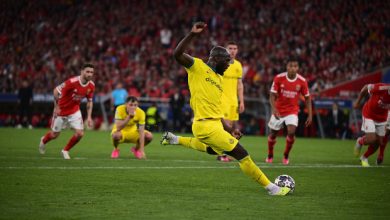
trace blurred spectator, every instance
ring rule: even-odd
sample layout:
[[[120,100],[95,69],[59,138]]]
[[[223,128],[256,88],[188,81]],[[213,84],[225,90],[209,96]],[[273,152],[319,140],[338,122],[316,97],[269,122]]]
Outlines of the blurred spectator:
[[[115,88],[111,93],[111,105],[113,109],[114,114],[117,107],[118,106],[124,104],[126,101],[126,97],[127,99],[128,95],[127,91],[123,88],[123,84],[118,82]]]
[[[180,89],[175,88],[173,93],[170,97],[170,102],[169,100],[171,111],[172,111],[173,121],[173,130],[177,130],[177,131],[181,130],[184,121],[183,120],[184,118],[182,112],[183,114],[183,108],[185,103],[185,99],[184,97],[179,90]]]
[[[32,87],[27,80],[23,80],[21,84],[21,86],[18,91],[18,95],[19,113],[19,119],[17,127],[20,128],[24,127],[28,127],[30,130],[32,127],[31,121],[32,117],[32,111],[33,93],[33,89]]]
[[[208,50],[215,44],[222,44],[228,40],[240,40],[240,57],[243,61],[243,73],[244,93],[246,97],[268,97],[270,85],[275,74],[284,71],[285,58],[291,56],[299,57],[302,62],[299,73],[307,79],[313,95],[340,82],[356,78],[371,71],[390,64],[390,4],[386,1],[312,1],[308,0],[260,1],[239,0],[221,1],[202,0],[186,1],[159,0],[151,1],[112,1],[108,0],[94,1],[85,0],[71,1],[16,1],[4,0],[0,12],[0,93],[17,93],[23,78],[34,83],[33,94],[52,94],[52,88],[71,76],[79,73],[80,64],[90,61],[96,64],[96,94],[101,95],[110,94],[117,82],[122,82],[129,95],[140,97],[170,98],[175,87],[184,89],[187,93],[182,92],[183,97],[188,101],[187,74],[172,58],[172,48],[188,29],[188,24],[201,19],[209,24],[209,28],[202,39],[198,39],[195,46],[191,48],[191,53],[199,57],[207,57]],[[1,121],[15,125],[16,116],[7,116]],[[201,5],[208,5],[207,9]]]
[[[345,114],[344,113],[339,107],[337,103],[333,103],[332,107],[333,108],[329,110],[324,122],[325,131],[326,135],[330,137],[339,139],[340,138],[345,138],[345,137],[347,130],[348,125],[347,123],[348,121]]]
[[[173,81],[173,85],[180,84],[182,79],[174,76],[183,71],[171,58],[172,53],[171,46],[178,42],[173,36],[183,36],[183,30],[188,29],[188,24],[196,20],[205,20],[209,25],[209,30],[204,38],[198,40],[192,52],[200,57],[206,57],[208,49],[215,44],[222,44],[228,39],[239,39],[241,43],[241,58],[247,62],[243,63],[245,90],[245,96],[256,97],[271,83],[274,74],[282,72],[285,57],[292,55],[297,56],[303,61],[300,74],[307,78],[315,91],[334,86],[335,83],[354,78],[390,63],[390,14],[390,4],[386,1],[312,1],[306,0],[264,1],[235,0],[222,2],[209,0],[179,1],[164,0],[146,1],[112,1],[108,0],[94,1],[83,0],[75,1],[21,1],[3,1],[0,13],[0,22],[3,28],[0,32],[0,92],[16,92],[18,87],[18,79],[29,76],[34,83],[34,93],[51,93],[50,89],[72,75],[77,74],[81,63],[89,61],[97,63],[96,88],[97,93],[109,93],[113,83],[120,79],[126,79],[125,85],[134,84],[128,89],[142,96],[169,97],[170,89],[152,89],[163,77]],[[214,16],[214,8],[218,8],[218,15]],[[238,9],[246,13],[234,13]],[[198,9],[206,4],[210,7]],[[317,79],[322,81],[316,86]]]

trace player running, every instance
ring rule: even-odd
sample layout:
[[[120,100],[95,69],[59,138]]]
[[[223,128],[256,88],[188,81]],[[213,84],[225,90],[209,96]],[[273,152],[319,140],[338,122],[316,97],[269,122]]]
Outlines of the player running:
[[[380,83],[376,84],[368,84],[363,87],[357,99],[354,104],[354,108],[359,109],[362,104],[361,102],[365,97],[370,96],[367,102],[364,104],[362,112],[362,129],[365,133],[365,135],[357,139],[354,151],[355,156],[359,156],[363,145],[369,145],[367,150],[360,158],[361,164],[364,168],[369,166],[368,157],[374,153],[380,145],[381,146],[380,153],[378,156],[377,163],[381,164],[383,160],[384,149],[386,145],[385,135],[386,133],[386,126],[388,118],[388,113],[390,109],[390,84]]]
[[[298,116],[300,95],[304,96],[306,107],[308,110],[308,116],[305,125],[306,127],[310,125],[312,121],[312,113],[311,100],[306,79],[297,73],[299,69],[298,59],[290,58],[287,63],[287,72],[281,73],[275,76],[273,82],[270,92],[270,103],[272,111],[272,115],[268,124],[271,131],[268,137],[268,156],[266,159],[266,163],[272,163],[274,154],[273,155],[274,146],[276,143],[276,138],[280,129],[287,125],[287,130],[286,145],[282,162],[286,165],[289,164],[289,154],[295,141],[295,132],[298,125]]]
[[[59,136],[62,129],[69,126],[70,128],[74,129],[74,134],[68,142],[66,146],[62,149],[61,153],[64,159],[70,159],[69,150],[76,144],[77,144],[84,135],[84,127],[82,115],[80,109],[80,103],[83,98],[87,98],[87,125],[92,128],[92,116],[91,118],[93,106],[93,95],[95,88],[95,86],[92,80],[94,73],[94,65],[87,63],[82,66],[81,72],[80,76],[73,77],[67,80],[55,88],[53,92],[54,98],[54,104],[53,117],[51,126],[51,130],[46,133],[41,139],[39,146],[39,152],[44,155],[46,148],[46,144],[50,141],[57,138]]]

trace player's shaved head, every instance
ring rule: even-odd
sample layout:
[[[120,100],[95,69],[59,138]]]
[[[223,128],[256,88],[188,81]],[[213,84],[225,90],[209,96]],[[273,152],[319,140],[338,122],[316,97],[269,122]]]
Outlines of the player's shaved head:
[[[223,75],[225,70],[227,69],[230,63],[231,57],[230,59],[230,55],[226,48],[220,46],[216,46],[210,51],[209,62],[207,62],[211,65],[218,74]]]
[[[215,46],[210,52],[210,57],[223,56],[230,56],[227,50],[226,49],[226,48],[219,46]]]

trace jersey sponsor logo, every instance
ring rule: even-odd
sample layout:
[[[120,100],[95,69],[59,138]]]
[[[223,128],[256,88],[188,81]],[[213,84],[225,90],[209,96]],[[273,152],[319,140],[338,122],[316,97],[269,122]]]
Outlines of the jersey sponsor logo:
[[[390,110],[390,103],[388,104],[389,103],[384,103],[382,100],[383,97],[379,97],[381,98],[378,100],[378,106],[381,108]]]
[[[390,95],[390,86],[379,86],[379,90],[388,90],[388,91]]]
[[[207,80],[205,81],[210,83],[216,87],[222,92],[223,92],[223,90],[220,84],[219,84],[215,81],[212,79],[208,77],[204,79]]]
[[[294,91],[283,90],[281,91],[283,96],[289,98],[296,98],[294,97],[298,94],[296,93],[298,92]]]

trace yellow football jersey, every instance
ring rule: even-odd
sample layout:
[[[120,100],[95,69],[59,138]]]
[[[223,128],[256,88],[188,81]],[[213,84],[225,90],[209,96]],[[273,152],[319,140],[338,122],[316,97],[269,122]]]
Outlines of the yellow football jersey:
[[[223,91],[222,85],[223,77],[215,72],[214,70],[200,59],[194,57],[194,62],[192,66],[188,68],[185,68],[188,74],[188,83],[191,95],[190,104],[192,109],[194,113],[194,120],[209,118],[222,118],[223,116],[221,108],[221,98]]]
[[[144,111],[141,108],[137,107],[135,113],[134,117],[132,119],[131,118],[127,124],[124,128],[124,129],[128,129],[132,128],[138,124],[141,125],[145,125],[145,120],[146,116]],[[128,114],[126,110],[126,106],[125,104],[117,107],[115,114],[115,120],[124,120],[128,115]],[[115,123],[112,129],[114,131],[116,131],[116,125]]]
[[[236,60],[234,60],[234,61],[228,68],[224,73],[223,80],[223,91],[222,102],[224,106],[238,106],[238,98],[237,89],[238,79],[242,78],[243,71],[242,70],[242,66],[240,62]]]

